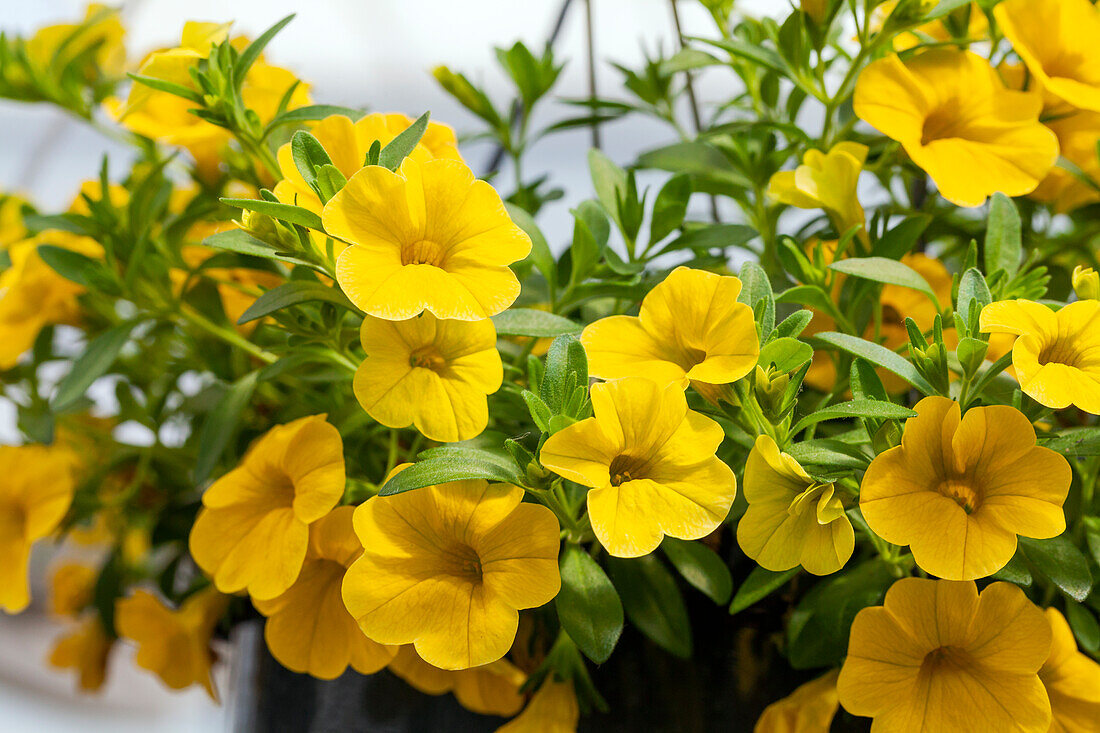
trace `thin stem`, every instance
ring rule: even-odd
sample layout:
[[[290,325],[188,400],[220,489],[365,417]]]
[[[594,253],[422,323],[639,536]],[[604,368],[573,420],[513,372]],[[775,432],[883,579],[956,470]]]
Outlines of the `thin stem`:
[[[180,318],[230,345],[234,346],[248,354],[269,364],[273,363],[279,359],[276,355],[265,350],[244,338],[234,330],[220,326],[199,313],[185,306],[179,312]]]
[[[585,0],[585,14],[588,82],[590,102],[598,98],[597,89],[594,28],[592,9],[593,0]],[[592,146],[597,149],[601,148],[600,132],[598,119],[594,119],[590,126]]]

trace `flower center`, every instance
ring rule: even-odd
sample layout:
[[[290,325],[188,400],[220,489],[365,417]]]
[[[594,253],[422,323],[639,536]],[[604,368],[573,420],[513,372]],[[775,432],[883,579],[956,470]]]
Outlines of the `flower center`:
[[[452,576],[462,578],[474,583],[481,583],[483,576],[483,571],[480,557],[473,548],[465,544],[456,544],[447,551],[447,572]]]
[[[921,144],[926,145],[933,141],[952,138],[959,138],[968,139],[965,120],[960,117],[957,107],[962,105],[951,103],[940,107],[933,111],[925,118],[922,130]]]
[[[438,372],[446,366],[446,361],[438,352],[433,345],[427,345],[419,348],[411,352],[409,358],[409,365],[415,368],[423,368]]]
[[[1078,348],[1079,339],[1061,336],[1045,344],[1038,355],[1038,364],[1043,365],[1054,363],[1073,367],[1077,367],[1082,355]]]
[[[423,239],[410,244],[406,244],[401,247],[401,260],[403,265],[412,265],[425,264],[440,267],[443,261],[444,249],[433,240]]]
[[[940,673],[966,669],[971,663],[971,656],[963,649],[955,646],[945,645],[932,650],[926,654],[921,666],[921,673]]]
[[[981,505],[982,499],[980,492],[975,490],[973,486],[965,480],[959,479],[946,479],[940,483],[938,490],[942,495],[955,501],[968,515],[972,513]]]
[[[609,466],[610,479],[612,486],[619,486],[623,483],[644,477],[641,472],[644,467],[644,462],[632,456],[622,454],[615,457],[611,462]]]

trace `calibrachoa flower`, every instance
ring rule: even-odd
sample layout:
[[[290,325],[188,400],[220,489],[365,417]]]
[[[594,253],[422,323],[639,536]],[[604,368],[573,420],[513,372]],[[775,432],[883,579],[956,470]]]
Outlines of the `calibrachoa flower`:
[[[383,668],[392,660],[397,648],[379,645],[364,636],[344,605],[341,595],[341,584],[347,567],[362,554],[362,548],[352,526],[353,506],[341,506],[310,526],[309,550],[297,580],[285,593],[271,600],[253,600],[256,610],[268,617],[265,627],[265,639],[273,656],[288,669],[323,679],[335,679],[350,666],[362,674],[371,674]]]
[[[409,157],[396,173],[380,166],[368,166],[356,173],[324,207],[323,220],[326,232],[355,246],[346,248],[337,260],[337,278],[341,287],[355,305],[368,314],[389,320],[405,320],[426,310],[439,318],[471,321],[485,319],[506,309],[518,297],[520,285],[508,265],[526,257],[532,247],[529,237],[511,221],[497,192],[459,161],[442,159],[420,162]]]
[[[560,529],[555,515],[544,506],[521,502],[524,490],[514,486],[471,480],[426,487],[388,497],[374,496],[355,510],[354,526],[365,551],[348,569],[343,585],[343,601],[366,635],[380,644],[414,644],[419,657],[438,668],[454,670],[480,666],[500,659],[512,645],[518,626],[518,610],[540,606],[552,600],[561,586],[557,562]]]
[[[52,576],[50,587],[50,609],[53,614],[62,617],[77,617],[91,602],[98,575],[95,569],[83,563],[70,562],[59,566]]]
[[[794,458],[780,451],[774,440],[767,436],[759,436],[749,456],[745,470],[743,489],[749,507],[738,523],[737,538],[742,550],[764,568],[774,571],[783,571],[801,565],[812,574],[825,575],[839,570],[852,554],[854,545],[853,529],[832,483],[822,483],[811,478]]]
[[[1094,730],[1100,718],[1100,664],[1079,651],[1071,628],[1061,613],[1052,607],[1044,610],[1052,631],[1052,643],[1049,656],[1039,671],[1039,676],[1045,687],[1050,703],[1053,717],[1049,733],[1087,733]]]
[[[978,593],[974,583],[911,578],[897,580],[886,594],[884,605],[861,609],[852,625],[848,653],[838,680],[839,701],[851,714],[874,717],[873,730],[895,733],[974,730],[978,720],[986,730],[1011,730],[1026,733],[1046,733],[1051,721],[1051,708],[1038,673],[1051,648],[1051,630],[1043,614],[1015,585],[997,581]]]
[[[49,664],[59,669],[74,669],[77,673],[77,681],[80,689],[87,692],[99,691],[105,681],[108,658],[114,642],[107,634],[98,614],[85,619],[55,642],[48,657]]]
[[[1096,142],[1100,137],[1100,112],[1086,111],[1070,111],[1056,116],[1045,123],[1058,137],[1061,156],[1079,168],[1093,180],[1100,180],[1100,159],[1096,151]],[[1053,203],[1058,212],[1068,212],[1080,206],[1100,200],[1100,193],[1070,170],[1057,165],[1031,195],[1036,200]]]
[[[33,543],[50,535],[56,529],[68,510],[74,494],[76,457],[65,448],[34,445],[0,446],[0,473],[4,478],[0,483],[0,609],[16,614],[26,608],[30,601],[30,592],[27,577],[30,554]]]
[[[1017,337],[1012,349],[1012,361],[1023,392],[1045,406],[1059,410],[1072,405],[1092,414],[1100,414],[1100,300],[1083,300],[1068,304],[1056,312],[1042,304],[1025,300],[994,302],[983,309],[979,320],[982,332],[1011,334]]]
[[[50,67],[64,68],[84,54],[91,53],[96,66],[107,75],[122,76],[126,59],[126,50],[123,43],[125,30],[120,19],[118,9],[97,3],[91,3],[87,6],[83,22],[56,24],[40,28],[25,43],[26,56],[41,73],[47,73]]]
[[[1016,552],[1017,536],[1048,539],[1065,531],[1065,519],[1062,508],[1071,482],[1071,469],[1064,456],[1037,445],[1034,430],[1026,416],[1009,406],[973,407],[961,419],[958,402],[935,396],[922,399],[914,408],[918,415],[906,421],[901,445],[882,452],[872,461],[863,478],[859,504],[868,526],[886,542],[910,546],[917,564],[927,572],[950,580],[967,580],[985,577],[1001,569]]]
[[[211,576],[219,590],[228,594],[244,590],[258,600],[274,599],[293,585],[305,560],[309,542],[309,525],[326,515],[338,503],[346,487],[342,442],[338,431],[319,414],[274,427],[252,445],[240,465],[213,483],[202,496],[203,507],[193,525],[189,542],[191,553],[198,565]]]
[[[1100,299],[1100,274],[1096,270],[1078,265],[1074,269],[1072,276],[1072,285],[1076,295],[1079,299],[1084,300],[1090,299],[1095,300]]]
[[[354,376],[353,390],[362,407],[377,421],[389,427],[402,428],[412,424],[430,440],[452,442],[473,438],[484,430],[488,420],[487,395],[496,392],[502,384],[503,366],[496,345],[496,332],[491,320],[472,322],[439,320],[428,312],[404,321],[389,321],[367,316],[361,325],[361,341],[367,355]]]
[[[768,706],[754,726],[753,733],[821,733],[829,730],[839,705],[837,689],[838,670],[831,670],[825,674],[800,686],[788,696]]]
[[[512,663],[503,658],[485,665],[461,670],[443,670],[428,664],[419,657],[412,645],[404,645],[399,650],[387,669],[421,692],[431,695],[440,695],[452,691],[456,699],[466,709],[479,714],[510,717],[520,712],[526,698],[519,692],[527,676]]]
[[[612,556],[635,557],[654,551],[665,535],[683,539],[700,539],[716,529],[727,515],[737,492],[734,472],[714,455],[724,436],[720,424],[688,408],[680,383],[672,383],[662,387],[648,379],[633,377],[594,385],[590,390],[594,415],[552,434],[541,449],[540,462],[554,473],[593,489],[587,493],[588,512],[594,534]]]
[[[960,206],[979,206],[995,191],[1015,196],[1032,192],[1057,160],[1058,146],[1055,135],[1038,121],[1042,102],[1039,96],[1007,89],[987,61],[971,52],[933,48],[905,61],[894,55],[874,62],[861,72],[855,92],[854,109],[858,116],[884,134],[900,142],[914,162],[927,172],[946,199]]]
[[[857,197],[858,179],[868,151],[866,145],[850,142],[839,142],[826,153],[818,150],[810,150],[805,153],[801,164],[793,171],[782,171],[773,175],[768,184],[768,196],[782,203],[804,209],[820,208],[826,211],[840,235],[855,225],[863,226],[865,221],[864,211]],[[859,234],[866,238],[866,232],[861,229]]]
[[[551,677],[544,681],[521,714],[498,729],[495,733],[575,733],[579,722],[580,713],[572,681],[559,681]]]
[[[135,643],[138,647],[135,659],[138,666],[157,674],[168,687],[177,690],[186,688],[193,684],[200,684],[212,698],[217,699],[210,670],[215,655],[210,648],[210,640],[215,627],[228,605],[229,599],[211,586],[189,596],[178,609],[170,609],[155,596],[140,589],[130,597],[119,599],[116,604],[115,621],[119,636]]]
[[[992,10],[999,26],[1036,79],[1053,94],[1078,108],[1100,111],[1100,52],[1094,40],[1100,36],[1100,13],[1089,0],[1004,0]]]
[[[638,316],[613,316],[596,321],[585,328],[581,337],[589,362],[590,374],[602,378],[645,377],[660,385],[675,384],[684,390],[692,381],[715,385],[733,382],[748,374],[756,364],[759,354],[759,345],[752,308],[736,301],[743,285],[738,278],[678,266],[663,282],[652,289],[643,300]]]

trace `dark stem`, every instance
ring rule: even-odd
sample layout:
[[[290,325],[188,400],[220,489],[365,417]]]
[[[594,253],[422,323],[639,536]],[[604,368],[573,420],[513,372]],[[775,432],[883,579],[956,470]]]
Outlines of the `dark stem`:
[[[592,0],[585,0],[585,10],[588,75],[589,97],[590,101],[594,101],[597,97],[596,65],[595,52],[594,27],[592,13]],[[599,125],[599,121],[594,119],[591,125],[591,132],[592,146],[597,149],[601,148]]]

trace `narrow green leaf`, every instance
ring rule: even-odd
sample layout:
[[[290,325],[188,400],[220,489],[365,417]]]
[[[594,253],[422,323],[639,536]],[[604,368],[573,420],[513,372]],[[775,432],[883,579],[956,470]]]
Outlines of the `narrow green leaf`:
[[[688,583],[711,598],[716,604],[724,604],[728,602],[733,589],[733,580],[728,566],[714,551],[700,542],[688,541],[666,536],[662,542],[661,548],[672,564]]]
[[[104,375],[114,363],[122,349],[128,341],[137,321],[122,324],[104,332],[89,342],[83,354],[73,362],[71,370],[60,382],[51,402],[51,409],[56,412],[64,411],[83,396],[88,388],[95,380]]]
[[[378,164],[392,171],[396,170],[404,160],[416,147],[428,127],[430,112],[425,112],[407,128],[396,136],[379,152]]]
[[[361,315],[361,313],[339,289],[315,281],[301,280],[293,280],[277,286],[265,292],[254,301],[241,316],[237,323],[242,324],[257,320],[277,311],[302,303],[318,301],[327,302]]]
[[[595,191],[600,202],[620,230],[624,229],[621,213],[619,209],[619,200],[627,188],[627,177],[625,171],[617,165],[598,149],[592,148],[588,154],[588,161],[589,169]]]
[[[857,399],[824,408],[803,417],[791,428],[791,434],[795,434],[810,425],[827,420],[846,418],[904,419],[916,416],[917,413],[910,409],[893,403],[864,399]]]
[[[234,229],[212,235],[203,240],[203,245],[212,248],[260,258],[275,260],[286,263],[306,266],[316,268],[314,264],[297,258],[281,254],[272,247],[241,229]]]
[[[46,244],[37,246],[37,252],[43,261],[64,278],[87,287],[90,283],[89,277],[95,277],[92,273],[101,269],[102,265],[99,261],[87,256],[64,247]]]
[[[775,327],[775,301],[769,278],[761,266],[754,262],[749,261],[744,263],[740,272],[740,278],[742,282],[742,289],[737,300],[747,305],[755,311],[760,303],[763,302],[763,312],[759,323],[761,336],[765,339]]]
[[[773,364],[777,370],[784,372],[794,371],[813,358],[813,349],[809,344],[790,337],[780,337],[769,342],[760,349],[758,363],[763,367]]]
[[[523,230],[531,240],[532,244],[531,252],[527,258],[543,276],[551,287],[555,287],[557,279],[557,269],[555,259],[543,234],[530,214],[525,210],[511,203],[504,204],[512,221]]]
[[[267,124],[268,133],[280,126],[290,124],[296,124],[304,122],[321,120],[334,115],[343,115],[355,122],[365,114],[364,110],[333,105],[319,104],[300,107],[284,112]]]
[[[199,439],[199,446],[193,470],[193,479],[196,484],[201,484],[209,477],[237,429],[241,415],[251,398],[259,375],[259,371],[253,371],[238,380],[228,388],[212,411],[204,419]]]
[[[586,354],[579,340],[573,335],[562,335],[554,339],[547,354],[546,368],[541,387],[541,398],[555,414],[560,414],[568,396],[568,386],[588,386],[588,371]]]
[[[480,449],[454,447],[437,453],[412,465],[394,476],[382,486],[379,496],[389,496],[415,489],[459,480],[478,479],[522,485],[526,482],[509,456]]]
[[[674,175],[663,185],[656,198],[651,217],[650,232],[649,239],[651,243],[660,241],[677,229],[683,224],[692,190],[691,180],[689,175],[681,173]]]
[[[268,215],[281,220],[319,231],[324,231],[321,219],[318,215],[307,209],[289,204],[256,199],[238,198],[220,198],[221,202],[227,205]]]
[[[936,306],[937,310],[941,310],[937,297],[923,276],[907,265],[899,261],[882,257],[868,257],[864,258],[849,258],[832,263],[829,268],[850,276],[914,289],[927,295]]]
[[[876,256],[897,260],[913,250],[919,238],[927,228],[933,218],[929,215],[919,215],[908,218],[883,235],[874,245],[872,253]]]
[[[800,567],[796,567],[786,571],[778,572],[770,571],[758,566],[752,570],[747,578],[737,590],[729,609],[730,614],[735,614],[753,605],[784,585],[799,572]]]
[[[684,601],[674,578],[654,554],[630,559],[609,558],[608,563],[614,586],[618,591],[627,615],[634,626],[650,639],[673,655],[686,659],[691,656],[692,646],[691,626]]]
[[[269,28],[252,42],[238,57],[233,70],[233,80],[235,89],[239,89],[252,66],[272,39],[290,22],[294,19],[295,14],[290,14],[285,17]]]
[[[703,226],[695,227],[685,231],[682,235],[661,248],[662,253],[685,249],[708,250],[713,248],[742,247],[748,242],[757,236],[757,231],[745,225],[735,224],[711,224]]]
[[[851,335],[834,332],[823,332],[815,334],[814,338],[855,356],[863,358],[875,365],[887,369],[900,377],[925,395],[933,395],[937,392],[907,359],[882,346]]]
[[[1019,537],[1019,545],[1026,558],[1038,568],[1041,572],[1064,592],[1078,602],[1083,602],[1092,589],[1092,579],[1086,557],[1064,534],[1050,539],[1041,540]]]
[[[984,260],[986,273],[991,275],[999,270],[1004,270],[1010,277],[1018,271],[1022,257],[1022,226],[1020,216],[1011,198],[999,192],[991,197],[984,248]]]
[[[579,334],[582,329],[580,325],[569,319],[552,313],[535,309],[519,308],[512,308],[491,317],[498,335],[507,336],[555,337],[566,334]]]
[[[585,655],[599,665],[609,658],[621,634],[624,621],[623,607],[616,589],[602,568],[582,549],[576,545],[567,543],[560,560],[561,589],[555,601],[559,619],[564,629]]]
[[[302,130],[295,132],[291,140],[291,150],[293,162],[306,184],[311,187],[315,186],[317,169],[325,165],[331,165],[332,161],[324,147],[311,133]]]
[[[977,268],[970,268],[964,272],[960,279],[957,301],[957,313],[963,318],[964,322],[969,318],[972,304],[976,304],[977,310],[980,314],[981,309],[992,302],[992,295],[984,277]]]
[[[135,82],[159,91],[183,98],[202,107],[203,99],[201,93],[187,86],[154,77],[131,73],[126,75]]]

